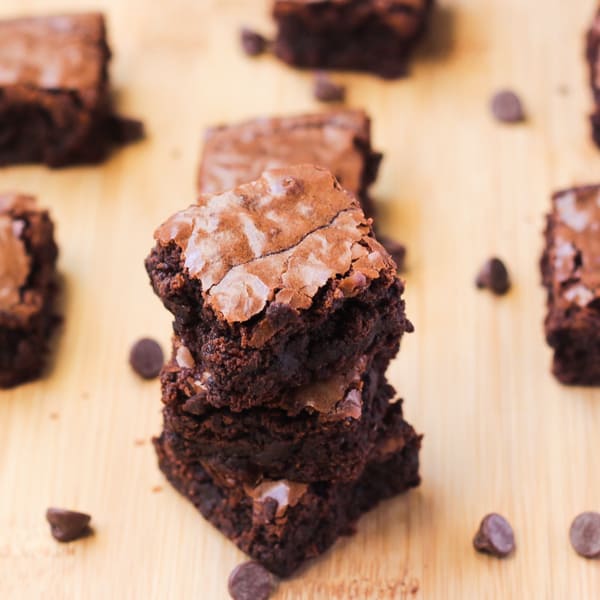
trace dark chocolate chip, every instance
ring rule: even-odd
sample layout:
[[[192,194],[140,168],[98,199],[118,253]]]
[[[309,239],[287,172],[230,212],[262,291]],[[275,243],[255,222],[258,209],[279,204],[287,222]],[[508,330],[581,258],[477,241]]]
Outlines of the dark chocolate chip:
[[[263,54],[266,50],[268,46],[268,40],[263,36],[257,32],[248,28],[242,28],[240,35],[241,44],[245,53],[250,56],[257,56]]]
[[[477,551],[487,553],[500,558],[505,557],[512,553],[515,548],[515,543],[513,530],[510,524],[505,518],[498,514],[494,513],[485,516],[480,525],[479,529],[474,538],[473,545]]]
[[[476,278],[476,284],[479,289],[487,288],[498,295],[502,295],[508,292],[511,286],[509,274],[507,268],[500,259],[493,257],[484,264]]]
[[[504,90],[495,94],[491,101],[491,109],[494,116],[497,120],[506,123],[515,123],[523,121],[525,118],[523,107],[520,99],[515,92],[508,90]]]
[[[322,102],[344,102],[346,95],[346,87],[342,85],[338,84],[331,80],[329,76],[326,73],[320,72],[315,75],[314,86],[314,95],[316,99]]]
[[[85,537],[91,533],[89,525],[91,519],[90,515],[65,509],[53,508],[48,508],[46,514],[46,518],[51,527],[51,532],[54,538],[61,542],[70,542]]]
[[[228,582],[228,588],[230,596],[234,600],[268,600],[276,587],[276,579],[272,574],[259,564],[252,561],[238,565],[231,573]]]
[[[137,374],[146,379],[152,379],[158,376],[165,360],[161,346],[155,340],[148,338],[143,338],[136,342],[131,350],[129,359],[131,367]]]
[[[576,517],[571,526],[569,535],[571,543],[576,552],[580,555],[587,558],[595,558],[600,557],[600,514],[596,512],[584,512]]]
[[[398,271],[404,271],[406,255],[406,246],[387,236],[378,235],[378,239],[394,260],[397,266]]]
[[[125,144],[137,141],[143,139],[145,136],[145,131],[143,122],[139,120],[120,116],[116,116],[111,118],[113,119],[113,138],[115,142]]]

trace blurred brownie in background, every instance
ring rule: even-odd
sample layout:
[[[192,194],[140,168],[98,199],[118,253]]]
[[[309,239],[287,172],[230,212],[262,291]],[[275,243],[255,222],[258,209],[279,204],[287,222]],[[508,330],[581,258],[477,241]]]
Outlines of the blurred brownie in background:
[[[434,0],[274,0],[273,14],[279,28],[274,45],[275,54],[283,61],[297,67],[365,71],[374,73],[385,78],[397,78],[405,75],[410,54],[425,28]]]
[[[596,144],[600,147],[600,8],[597,12],[587,36],[587,57],[589,65],[590,81],[595,103],[595,108],[590,118],[592,126],[592,136]]]
[[[97,162],[105,158],[112,146],[142,137],[142,123],[114,116],[110,94],[108,71],[110,52],[107,44],[104,17],[96,13],[0,20],[0,166],[21,163],[44,163],[54,168],[72,164]]]
[[[548,293],[548,313],[545,323],[547,341],[554,350],[553,372],[560,381],[567,384],[586,385],[600,385],[600,185],[572,188],[553,195],[552,212],[547,216],[546,245],[541,264],[544,284]]]
[[[267,169],[307,163],[323,166],[332,172],[344,188],[357,195],[366,214],[373,217],[374,208],[367,189],[376,179],[382,155],[372,149],[370,120],[363,110],[338,110],[332,112],[273,118],[259,118],[236,124],[219,126],[208,130],[198,175],[198,190],[202,193],[218,193],[255,180]]]
[[[53,311],[53,301],[56,289],[55,266],[58,250],[53,238],[53,225],[46,211],[37,208],[34,198],[18,194],[2,194],[0,198],[0,387],[10,387],[35,378],[42,372],[48,337],[57,320]]]

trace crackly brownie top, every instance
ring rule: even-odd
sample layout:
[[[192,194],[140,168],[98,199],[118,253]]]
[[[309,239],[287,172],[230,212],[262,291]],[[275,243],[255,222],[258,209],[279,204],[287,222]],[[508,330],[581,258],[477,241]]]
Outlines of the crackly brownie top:
[[[219,195],[201,195],[197,204],[174,215],[156,230],[155,237],[160,246],[175,244],[181,249],[181,267],[187,277],[200,281],[204,302],[230,323],[247,321],[259,313],[271,302],[285,304],[296,310],[309,308],[317,292],[331,280],[336,280],[335,292],[339,298],[356,296],[384,272],[394,273],[394,262],[372,235],[371,222],[364,215],[355,197],[343,189],[328,170],[310,164],[267,171],[256,181]]]
[[[314,14],[324,24],[323,19],[329,21],[333,14],[328,14],[322,9],[352,9],[344,12],[345,21],[338,25],[342,27],[352,26],[369,17],[376,16],[388,26],[400,33],[407,33],[414,28],[414,17],[421,14],[428,6],[430,0],[276,0],[273,13],[276,18],[291,14],[298,15],[298,8],[318,8],[319,12]]]
[[[588,305],[600,296],[600,186],[589,186],[564,191],[556,194],[553,199],[551,247],[549,249],[549,257],[553,271],[553,294],[558,303],[583,307]]]
[[[289,165],[310,163],[326,167],[338,178],[344,187],[354,193],[360,192],[362,174],[364,170],[364,158],[357,141],[365,146],[369,145],[370,125],[369,120],[363,111],[341,110],[328,113],[287,117],[257,119],[231,126],[218,127],[208,130],[204,152],[198,179],[198,189],[204,193],[216,193],[231,189],[238,185],[256,180],[265,170]]]
[[[31,266],[31,260],[21,236],[25,227],[25,222],[17,217],[15,213],[33,209],[36,203],[32,197],[15,194],[1,194],[0,199],[0,312],[12,312],[21,301],[21,290],[28,278]]]
[[[105,28],[103,15],[95,13],[0,20],[0,87],[21,85],[50,90],[73,90],[93,96],[102,85],[105,75],[105,67],[109,52],[105,42]]]

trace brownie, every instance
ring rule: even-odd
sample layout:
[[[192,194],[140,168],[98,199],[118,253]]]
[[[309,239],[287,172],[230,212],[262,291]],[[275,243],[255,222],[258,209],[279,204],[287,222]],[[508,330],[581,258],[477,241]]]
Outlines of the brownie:
[[[53,302],[56,290],[55,265],[58,252],[53,236],[53,225],[47,212],[38,208],[33,197],[17,194],[1,194],[0,199],[0,387],[7,388],[38,377],[43,369],[49,334],[57,320],[53,311]]]
[[[361,514],[372,508],[380,501],[400,493],[419,484],[419,459],[420,437],[403,421],[400,405],[391,405],[379,433],[379,440],[363,473],[353,482],[317,482],[309,484],[285,480],[263,480],[251,486],[224,476],[199,461],[189,461],[173,448],[164,434],[155,441],[160,467],[173,486],[194,504],[203,516],[246,553],[279,576],[290,576],[304,561],[322,554],[341,535],[352,533],[354,524]]]
[[[217,127],[207,130],[204,149],[198,175],[198,190],[202,193],[218,193],[255,180],[267,169],[307,163],[320,165],[330,170],[345,188],[357,195],[366,214],[373,217],[374,208],[367,189],[376,179],[382,155],[372,149],[370,120],[363,110],[337,110],[333,112],[275,118],[260,118],[233,125]]]
[[[285,389],[323,380],[352,367],[362,355],[378,354],[381,373],[396,354],[402,334],[413,330],[404,313],[403,284],[398,278],[393,260],[373,235],[370,220],[366,219],[354,195],[346,192],[326,169],[308,165],[266,171],[260,179],[220,195],[202,195],[197,204],[174,215],[155,231],[156,244],[145,264],[155,292],[175,317],[174,329],[182,344],[180,362],[201,374],[202,391],[207,403],[236,411],[274,401]]]
[[[0,20],[0,166],[19,163],[44,163],[52,168],[81,163],[93,163],[102,160],[114,144],[141,136],[141,124],[115,116],[112,109],[108,78],[109,48],[107,44],[104,18],[101,14],[89,13]]]
[[[572,188],[553,195],[552,211],[548,216],[545,234],[546,245],[541,264],[544,284],[547,290],[548,312],[545,322],[546,339],[554,351],[553,373],[564,384],[600,385],[600,185]]]
[[[587,36],[587,57],[589,69],[590,81],[595,104],[595,108],[590,118],[592,127],[592,136],[595,143],[600,147],[600,8],[596,14],[593,22]]]
[[[278,26],[278,31],[274,44],[274,52],[280,59],[293,66],[310,68],[367,71],[385,78],[397,78],[406,75],[408,60],[413,49],[424,31],[434,0],[274,0],[273,14]]]
[[[241,480],[252,481],[258,472],[270,479],[289,479],[302,482],[326,480],[352,480],[361,473],[375,441],[375,432],[382,421],[394,390],[372,366],[367,357],[363,357],[355,367],[346,373],[338,374],[326,381],[295,388],[278,400],[276,408],[258,407],[235,413],[226,408],[216,409],[205,403],[202,394],[198,395],[196,381],[192,372],[172,362],[163,370],[164,431],[175,438],[171,445],[179,445],[180,453],[188,459],[201,459]]]

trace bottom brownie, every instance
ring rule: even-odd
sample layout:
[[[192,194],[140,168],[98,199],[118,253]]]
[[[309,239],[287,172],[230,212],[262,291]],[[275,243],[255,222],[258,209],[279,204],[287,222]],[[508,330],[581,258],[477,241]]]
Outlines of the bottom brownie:
[[[231,479],[220,477],[218,472],[201,462],[185,462],[164,435],[154,440],[161,470],[176,489],[191,501],[207,519],[242,550],[279,576],[290,576],[304,561],[322,554],[340,536],[352,533],[354,524],[361,514],[374,507],[378,502],[418,485],[420,481],[418,455],[421,438],[403,421],[401,405],[391,405],[379,435],[379,441],[365,469],[359,478],[353,482],[338,483],[322,482],[306,484],[286,480],[270,481],[264,480],[253,488]],[[412,435],[405,435],[408,426]]]

